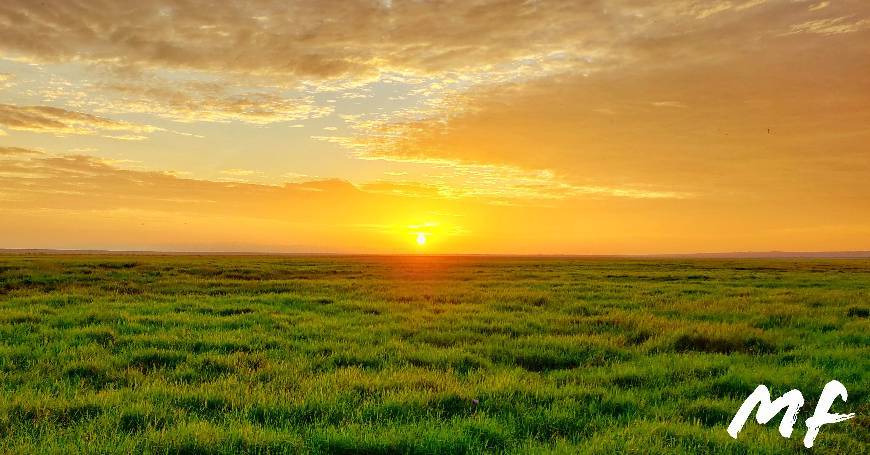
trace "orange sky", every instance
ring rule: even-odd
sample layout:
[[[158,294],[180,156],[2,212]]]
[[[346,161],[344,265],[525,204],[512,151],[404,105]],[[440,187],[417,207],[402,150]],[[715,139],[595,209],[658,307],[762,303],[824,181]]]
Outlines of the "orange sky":
[[[469,0],[465,1],[249,1],[215,8],[197,0],[118,1],[99,6],[84,0],[8,0],[0,3],[0,248],[42,248],[212,251],[617,254],[781,250],[870,250],[870,2],[862,0],[564,1]]]

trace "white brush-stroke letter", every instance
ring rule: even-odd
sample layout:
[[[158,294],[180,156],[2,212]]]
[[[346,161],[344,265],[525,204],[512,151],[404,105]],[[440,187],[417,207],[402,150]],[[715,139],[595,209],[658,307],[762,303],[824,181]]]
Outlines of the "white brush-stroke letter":
[[[797,415],[804,402],[801,392],[796,389],[791,390],[772,402],[769,390],[765,385],[759,385],[740,407],[726,430],[735,440],[742,429],[756,405],[758,405],[758,410],[756,414],[756,419],[759,424],[766,424],[784,408],[788,408],[779,426],[779,431],[782,436],[788,438],[792,433],[794,425],[797,419]]]
[[[812,447],[819,430],[822,425],[840,422],[853,418],[856,414],[832,414],[828,412],[833,403],[836,398],[841,398],[844,402],[847,401],[847,391],[844,385],[838,381],[833,380],[826,384],[822,392],[814,413],[806,422],[808,429],[804,439],[804,445],[808,448]]]

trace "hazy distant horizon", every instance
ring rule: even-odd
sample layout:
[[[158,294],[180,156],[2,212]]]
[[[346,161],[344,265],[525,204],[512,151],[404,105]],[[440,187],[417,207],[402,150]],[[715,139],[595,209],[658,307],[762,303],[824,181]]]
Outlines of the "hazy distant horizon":
[[[309,251],[291,252],[272,251],[194,250],[134,250],[83,249],[20,248],[0,248],[0,254],[39,254],[125,255],[173,255],[186,256],[190,255],[237,256],[363,256],[421,256],[444,257],[522,257],[587,258],[671,258],[726,259],[803,258],[836,259],[859,258],[870,258],[870,251],[748,251],[726,252],[664,253],[640,254],[587,254],[529,253],[525,254],[515,253],[406,253],[402,252],[390,253],[340,252]]]

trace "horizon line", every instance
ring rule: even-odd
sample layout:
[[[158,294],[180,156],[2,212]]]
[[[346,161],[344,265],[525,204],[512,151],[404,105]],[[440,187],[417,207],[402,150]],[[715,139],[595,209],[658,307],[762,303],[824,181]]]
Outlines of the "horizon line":
[[[281,256],[314,257],[322,256],[337,257],[372,257],[399,256],[416,257],[420,256],[443,257],[521,257],[580,258],[658,258],[739,259],[811,258],[822,259],[850,259],[870,258],[870,250],[812,251],[783,251],[779,250],[673,253],[616,254],[564,253],[414,253],[410,252],[398,253],[302,252],[248,251],[214,251],[152,250],[71,249],[35,248],[0,248],[0,255],[13,255],[17,254],[32,255],[82,255],[105,256],[115,255],[168,256]]]

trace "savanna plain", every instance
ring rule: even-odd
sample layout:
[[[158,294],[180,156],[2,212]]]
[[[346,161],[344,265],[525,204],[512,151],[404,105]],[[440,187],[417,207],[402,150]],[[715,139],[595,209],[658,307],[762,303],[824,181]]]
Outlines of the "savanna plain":
[[[0,256],[0,453],[420,453],[790,453],[804,450],[801,441],[821,390],[833,378],[845,384],[849,401],[836,401],[831,412],[856,412],[855,419],[823,427],[812,450],[821,453],[864,453],[870,442],[870,382],[870,260],[723,260],[463,257],[424,256],[360,257],[95,255],[7,255]],[[751,419],[735,441],[724,430],[741,403],[759,383],[769,386],[774,397],[796,387],[807,399],[789,440],[778,435],[779,416],[763,427]]]

